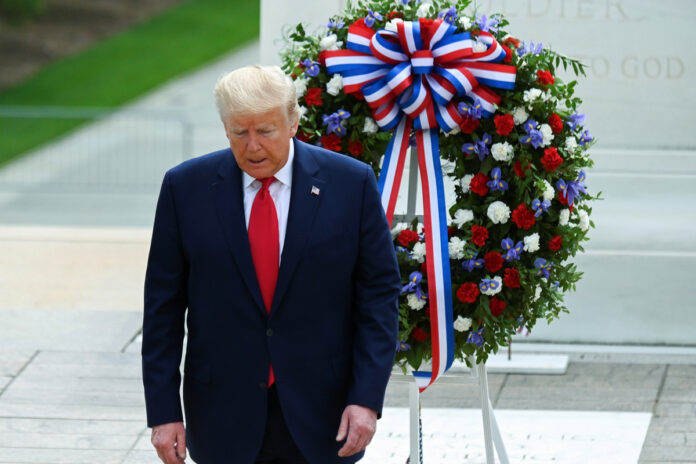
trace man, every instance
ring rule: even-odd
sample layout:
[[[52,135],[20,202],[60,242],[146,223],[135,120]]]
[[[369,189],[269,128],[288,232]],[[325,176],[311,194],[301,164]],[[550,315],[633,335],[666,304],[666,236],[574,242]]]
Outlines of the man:
[[[166,173],[158,202],[146,277],[142,354],[148,425],[153,427],[152,441],[161,460],[168,464],[182,462],[188,450],[197,464],[278,463],[351,463],[359,460],[374,433],[395,353],[397,338],[397,302],[400,278],[392,242],[372,170],[365,164],[294,139],[300,115],[294,86],[279,68],[254,66],[239,69],[220,79],[214,94],[231,148],[184,162]],[[179,397],[181,359],[185,320],[188,333],[184,370],[185,429]]]

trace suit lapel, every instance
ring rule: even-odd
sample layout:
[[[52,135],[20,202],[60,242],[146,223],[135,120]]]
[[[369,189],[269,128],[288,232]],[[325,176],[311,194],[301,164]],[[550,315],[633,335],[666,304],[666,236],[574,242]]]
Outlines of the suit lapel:
[[[242,174],[234,159],[233,155],[230,150],[225,156],[218,171],[219,181],[213,183],[211,187],[214,193],[216,210],[223,230],[226,241],[235,260],[241,272],[242,277],[260,311],[265,316],[265,309],[261,295],[251,254],[244,214],[243,192],[242,185]]]
[[[290,205],[286,232],[278,278],[271,311],[271,318],[279,305],[291,281],[295,269],[302,255],[309,237],[320,200],[325,188],[325,182],[317,177],[319,169],[317,164],[305,144],[293,140],[295,147]]]

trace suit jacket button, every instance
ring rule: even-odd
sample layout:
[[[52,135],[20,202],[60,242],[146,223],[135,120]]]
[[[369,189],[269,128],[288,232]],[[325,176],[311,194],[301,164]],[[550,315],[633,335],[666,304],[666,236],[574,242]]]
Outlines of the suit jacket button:
[[[267,328],[266,335],[269,337],[273,336],[273,331],[270,327],[268,330]]]
[[[259,383],[259,388],[263,390],[267,389],[267,383],[262,381],[262,382]]]

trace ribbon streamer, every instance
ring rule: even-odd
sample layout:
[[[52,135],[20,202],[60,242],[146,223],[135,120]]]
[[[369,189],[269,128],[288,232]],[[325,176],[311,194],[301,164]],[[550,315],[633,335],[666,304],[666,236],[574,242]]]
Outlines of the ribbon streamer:
[[[348,27],[347,49],[323,52],[328,72],[342,74],[345,93],[359,95],[371,107],[375,121],[383,131],[394,130],[387,149],[378,182],[387,219],[392,222],[411,134],[415,130],[423,197],[427,276],[430,307],[432,353],[432,372],[413,372],[421,393],[450,368],[454,358],[454,343],[451,281],[449,260],[446,206],[439,152],[439,130],[452,131],[462,123],[463,119],[456,106],[455,97],[481,101],[483,115],[490,118],[501,98],[486,86],[507,89],[514,88],[516,67],[498,64],[505,56],[505,51],[490,33],[480,31],[474,40],[469,32],[456,33],[456,28],[440,19],[398,22],[396,32],[383,29],[374,31],[360,19]],[[486,44],[487,50],[475,54],[473,49],[476,42]]]

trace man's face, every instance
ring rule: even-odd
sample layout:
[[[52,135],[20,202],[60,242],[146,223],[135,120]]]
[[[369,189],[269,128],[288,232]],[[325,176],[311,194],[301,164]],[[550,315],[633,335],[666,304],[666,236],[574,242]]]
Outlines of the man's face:
[[[245,172],[254,178],[261,179],[273,176],[284,166],[287,161],[289,152],[289,145],[298,128],[298,122],[288,123],[283,108],[277,108],[266,113],[256,114],[239,114],[230,116],[224,123],[226,133],[232,151],[239,167]]]

